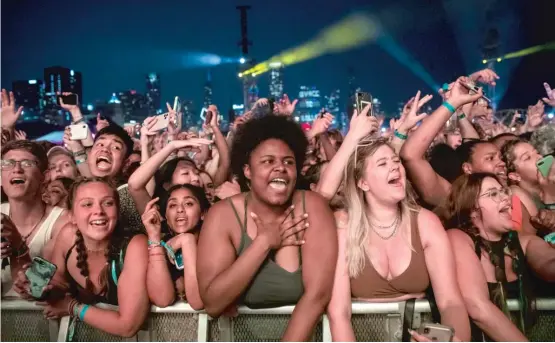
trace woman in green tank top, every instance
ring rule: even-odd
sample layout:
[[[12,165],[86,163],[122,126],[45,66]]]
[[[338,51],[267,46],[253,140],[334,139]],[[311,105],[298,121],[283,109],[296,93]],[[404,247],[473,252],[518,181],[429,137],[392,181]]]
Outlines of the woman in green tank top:
[[[255,308],[296,305],[294,312],[283,335],[284,340],[304,341],[310,338],[315,326],[324,312],[330,298],[337,255],[337,237],[333,215],[325,200],[313,192],[296,190],[297,177],[303,164],[307,141],[300,126],[288,118],[273,115],[251,120],[237,134],[232,153],[232,167],[241,184],[248,186],[249,191],[232,197],[213,206],[206,216],[198,244],[197,272],[200,292],[207,313],[216,318],[226,309],[239,303]]]

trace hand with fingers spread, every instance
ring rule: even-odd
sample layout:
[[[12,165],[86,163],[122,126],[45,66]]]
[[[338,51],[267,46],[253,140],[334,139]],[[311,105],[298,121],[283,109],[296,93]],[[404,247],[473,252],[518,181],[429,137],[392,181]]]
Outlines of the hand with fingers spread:
[[[104,128],[109,126],[109,124],[108,120],[104,119],[100,114],[97,114],[96,132],[98,132]]]
[[[308,214],[304,213],[302,216],[294,218],[292,216],[295,206],[293,205],[287,209],[283,215],[273,222],[263,222],[261,218],[251,211],[251,215],[257,227],[257,239],[263,239],[268,245],[270,249],[275,250],[285,246],[298,246],[304,244],[303,240],[297,237],[297,234],[302,235],[302,232],[308,228]]]
[[[400,133],[405,135],[417,125],[417,123],[424,119],[428,115],[425,113],[418,113],[421,107],[431,100],[433,96],[431,95],[427,95],[421,98],[420,97],[421,94],[419,90],[416,95],[405,105],[401,119],[397,129]]]
[[[350,126],[347,135],[348,136],[354,139],[358,142],[363,138],[372,135],[378,131],[379,127],[379,122],[377,118],[373,116],[367,116],[370,110],[372,105],[370,103],[362,110],[360,114],[355,110],[350,122]]]
[[[23,111],[23,106],[20,106],[16,111],[16,106],[14,94],[10,90],[9,94],[5,89],[2,89],[1,96],[1,124],[3,128],[11,129],[15,127],[15,124],[21,115]]]
[[[552,107],[555,107],[555,90],[551,89],[550,85],[546,82],[543,84],[547,95],[547,97],[542,98],[543,102],[545,102],[545,104],[547,104]]]
[[[177,117],[178,113],[171,107],[169,103],[166,103],[168,112],[169,114],[169,120],[167,129],[168,135],[173,136],[178,134],[179,133],[179,129],[177,127]]]
[[[499,77],[493,70],[489,69],[484,69],[474,73],[469,76],[469,79],[475,82],[477,82],[494,86],[496,85],[496,80],[500,79],[499,78]]]
[[[277,102],[274,103],[274,113],[278,115],[290,116],[294,113],[296,105],[298,101],[297,99],[296,99],[291,102],[287,94],[284,94],[282,98]]]
[[[27,139],[27,135],[24,131],[20,130],[15,130],[14,135],[15,133],[15,140],[25,140]]]
[[[528,107],[527,116],[525,126],[529,132],[535,131],[543,122],[545,118],[545,112],[544,114],[545,107],[544,103],[540,100],[534,105]]]
[[[161,224],[163,219],[159,211],[159,208],[157,204],[159,197],[153,199],[148,202],[142,215],[142,222],[147,232],[148,237],[150,241],[156,242],[160,242],[161,238]]]
[[[76,152],[84,151],[85,149],[81,141],[72,140],[71,137],[71,133],[70,128],[71,127],[67,126],[64,131],[63,141],[68,150],[75,153]]]

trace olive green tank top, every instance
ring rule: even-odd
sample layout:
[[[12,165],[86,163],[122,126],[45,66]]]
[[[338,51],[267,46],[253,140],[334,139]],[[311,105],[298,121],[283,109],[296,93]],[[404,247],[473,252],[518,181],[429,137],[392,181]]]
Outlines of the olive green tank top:
[[[302,259],[301,257],[299,269],[293,272],[290,272],[284,269],[272,259],[276,251],[272,251],[263,263],[241,298],[241,302],[249,308],[266,308],[283,306],[296,304],[304,292],[302,277]],[[237,250],[237,256],[239,256],[252,244],[252,240],[247,233],[247,202],[248,194],[246,194],[244,201],[244,217],[242,223],[238,212],[229,197],[228,200],[235,214],[241,228],[241,237],[240,244]],[[302,191],[302,200],[303,212],[305,212],[305,195]]]

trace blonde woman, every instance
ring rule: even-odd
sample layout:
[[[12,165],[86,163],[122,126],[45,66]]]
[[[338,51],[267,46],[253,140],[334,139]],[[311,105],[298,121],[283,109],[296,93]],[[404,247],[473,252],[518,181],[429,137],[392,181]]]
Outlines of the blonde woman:
[[[393,148],[383,139],[363,138],[355,147],[346,164],[345,189],[346,213],[338,213],[338,257],[332,296],[328,309],[333,341],[356,341],[351,324],[351,298],[377,302],[394,302],[423,297],[430,284],[433,288],[442,323],[455,329],[456,339],[467,341],[470,337],[469,319],[456,281],[454,257],[446,233],[439,220],[432,212],[418,207],[411,195],[410,186],[407,182],[404,168]],[[411,331],[412,338],[419,340],[424,339]]]

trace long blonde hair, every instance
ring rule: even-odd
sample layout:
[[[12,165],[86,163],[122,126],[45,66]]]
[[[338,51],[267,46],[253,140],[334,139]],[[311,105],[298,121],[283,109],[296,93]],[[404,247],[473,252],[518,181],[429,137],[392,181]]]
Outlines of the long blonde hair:
[[[358,187],[357,183],[363,177],[368,157],[372,156],[380,147],[387,146],[394,150],[385,139],[363,139],[350,157],[346,167],[344,180],[345,184],[344,192],[346,205],[348,210],[347,239],[346,254],[348,271],[350,278],[356,278],[364,269],[368,253],[366,246],[370,236],[370,223],[366,211],[366,201],[364,195],[364,191]],[[418,207],[414,199],[412,188],[407,181],[406,197],[399,204],[401,215],[401,221],[400,228],[408,224],[409,232],[411,232],[411,212],[417,211]]]

